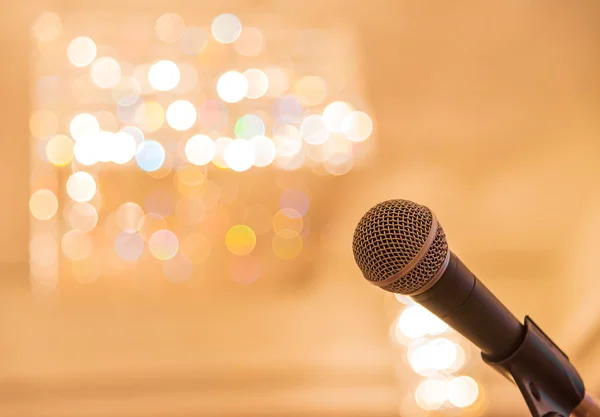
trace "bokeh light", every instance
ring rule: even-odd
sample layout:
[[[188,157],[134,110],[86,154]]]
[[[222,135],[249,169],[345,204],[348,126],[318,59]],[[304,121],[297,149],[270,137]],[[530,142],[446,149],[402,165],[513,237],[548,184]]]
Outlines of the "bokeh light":
[[[238,256],[244,256],[250,254],[256,246],[256,236],[253,230],[248,226],[241,223],[230,228],[227,233],[225,239],[226,246],[231,253]]]
[[[170,259],[176,255],[179,245],[177,237],[171,230],[161,229],[152,234],[148,242],[148,247],[151,254],[156,258],[160,260],[165,260]]]
[[[56,134],[58,127],[58,119],[55,114],[55,113],[49,110],[39,110],[34,112],[30,118],[30,130],[33,136],[37,138],[44,138],[52,136]]]
[[[183,32],[179,40],[180,49],[184,54],[193,56],[201,53],[206,47],[208,43],[208,35],[202,28],[198,27],[187,27]]]
[[[96,192],[96,183],[93,177],[88,173],[83,171],[79,171],[72,174],[68,179],[66,185],[67,192],[71,199],[78,202],[88,202],[93,198]]]
[[[173,43],[178,41],[185,29],[185,24],[184,20],[180,15],[173,13],[166,13],[158,18],[155,25],[155,30],[158,38],[162,41],[168,43]]]
[[[322,116],[318,115],[309,115],[303,120],[301,125],[300,130],[302,137],[308,144],[315,145],[319,145],[325,143],[329,137],[329,133],[326,127]]]
[[[46,147],[46,155],[49,162],[56,166],[60,167],[68,165],[72,160],[74,156],[74,145],[72,140],[68,137],[64,135],[56,135],[47,142]]]
[[[342,130],[348,139],[354,142],[360,142],[366,140],[371,134],[373,130],[373,123],[370,117],[366,113],[359,111],[353,111],[344,118],[342,125]]]
[[[284,123],[288,123],[295,124],[299,122],[303,111],[302,107],[298,100],[292,95],[287,95],[277,98],[275,101],[272,108],[273,116],[279,124]]]
[[[288,91],[289,87],[289,77],[287,73],[281,68],[277,67],[267,67],[264,71],[268,79],[268,87],[267,92],[270,97],[278,97],[284,94]]]
[[[185,149],[185,155],[189,162],[195,165],[200,166],[208,164],[214,157],[216,149],[215,144],[211,138],[205,135],[194,135],[186,142]]]
[[[219,137],[215,142],[215,153],[212,161],[214,165],[220,168],[227,168],[227,164],[225,163],[224,156],[226,149],[232,141],[232,139],[228,137]]]
[[[136,145],[136,154],[139,147],[144,141],[145,139],[143,132],[138,128],[134,126],[127,126],[123,128],[120,131],[128,134],[133,138]]]
[[[99,155],[98,151],[99,145],[99,139],[98,134],[90,134],[78,138],[74,145],[73,151],[75,159],[80,163],[86,166],[90,166],[96,164],[99,160]]]
[[[343,132],[343,123],[346,118],[352,111],[352,109],[347,103],[339,101],[331,103],[327,105],[322,114],[325,125],[327,129],[331,132]]]
[[[184,238],[181,244],[180,252],[188,258],[194,264],[202,264],[207,260],[211,252],[211,247],[210,240],[203,235],[197,232],[192,232]]]
[[[217,83],[217,93],[222,100],[228,103],[235,103],[240,101],[245,97],[248,92],[248,81],[242,73],[235,71],[228,71],[220,76]]]
[[[448,399],[448,381],[443,379],[427,379],[422,381],[417,388],[415,395],[416,400],[419,406],[425,410],[435,410],[441,408]]]
[[[153,101],[149,101],[136,106],[135,107],[135,118],[140,129],[149,133],[154,132],[161,128],[165,119],[165,114],[163,108],[158,102]]]
[[[479,395],[479,387],[476,381],[472,378],[468,376],[460,376],[455,378],[449,383],[448,392],[448,398],[453,405],[460,408],[465,408],[470,406],[475,403]]]
[[[119,132],[115,134],[111,134],[111,140],[109,143],[110,160],[117,164],[125,164],[133,159],[137,151],[137,145],[133,136],[125,132]]]
[[[284,260],[292,260],[299,256],[303,249],[303,240],[300,234],[287,232],[285,233],[275,235],[272,240],[272,249],[276,256]]]
[[[307,213],[309,208],[310,202],[308,195],[304,191],[291,189],[285,191],[281,194],[280,201],[280,208],[283,214],[287,216],[295,216],[293,215],[303,216]],[[292,210],[285,210],[290,209]]]
[[[252,99],[257,99],[265,95],[268,89],[269,85],[269,80],[266,74],[262,71],[258,69],[252,68],[243,72],[244,77],[246,78],[248,87],[247,88],[246,97]]]
[[[240,20],[234,14],[221,14],[214,19],[211,26],[211,31],[213,36],[218,42],[226,44],[232,43],[239,38],[242,30],[242,26]]]
[[[138,81],[133,77],[122,77],[118,84],[113,87],[112,92],[112,96],[116,103],[122,106],[131,106],[139,100],[141,92],[141,87]]]
[[[273,136],[278,156],[290,157],[299,153],[302,148],[302,139],[300,131],[294,126],[290,124],[286,124],[278,127]]]
[[[264,40],[263,34],[258,28],[254,27],[243,27],[240,34],[238,39],[235,41],[234,46],[235,50],[240,54],[246,56],[254,56],[259,55],[263,48]]]
[[[56,14],[52,12],[44,12],[37,18],[32,27],[32,33],[35,38],[39,41],[46,42],[50,42],[56,39],[60,35],[62,28],[62,22],[60,17]]]
[[[321,104],[327,96],[327,86],[325,82],[321,77],[315,76],[304,76],[297,81],[295,87],[295,95],[303,105],[314,106]]]
[[[72,40],[69,45],[67,53],[70,62],[77,67],[85,67],[92,63],[96,57],[97,49],[96,45],[90,37],[81,36]]]
[[[96,226],[98,222],[98,214],[96,208],[88,203],[80,202],[76,202],[71,205],[68,211],[67,218],[68,224],[72,229],[87,232],[93,230]]]
[[[267,137],[263,136],[257,136],[250,139],[250,143],[253,147],[254,159],[254,166],[259,167],[265,167],[271,164],[274,160],[276,156],[276,149],[275,145],[272,140]]]
[[[265,125],[263,121],[260,117],[253,114],[248,114],[239,118],[235,124],[234,129],[237,138],[250,139],[256,136],[263,136],[265,133]]]
[[[88,234],[79,230],[70,230],[64,234],[61,242],[61,246],[64,256],[68,259],[74,261],[80,261],[88,258],[92,254],[93,248],[93,242]]]
[[[303,217],[299,212],[292,208],[283,208],[276,213],[273,218],[273,228],[276,233],[281,234],[288,231],[291,231],[298,234],[302,231],[303,227]]]
[[[148,213],[141,218],[138,226],[138,230],[140,235],[147,243],[153,234],[157,231],[166,228],[167,224],[164,218],[160,215],[156,213]]]
[[[452,369],[459,359],[459,349],[461,349],[458,345],[446,338],[438,338],[440,339],[426,340],[413,343],[409,348],[408,353],[408,360],[411,366],[416,373],[423,376],[431,376],[440,371],[447,371]]]
[[[141,236],[137,233],[124,231],[117,236],[114,243],[114,249],[117,255],[122,259],[129,262],[133,262],[139,259],[143,252],[144,248],[144,242]]]
[[[119,229],[125,232],[129,233],[133,233],[138,231],[140,226],[140,221],[144,215],[144,211],[138,204],[131,202],[127,202],[118,207],[116,214],[116,222]]]
[[[33,217],[39,220],[48,220],[55,216],[58,209],[58,201],[56,195],[51,191],[47,189],[41,189],[34,192],[30,197],[29,204],[30,211]]]
[[[223,102],[215,100],[206,100],[198,109],[198,122],[207,129],[215,130],[217,131],[228,126],[228,111],[227,106]]]
[[[174,89],[179,84],[181,75],[179,68],[174,62],[167,60],[162,60],[153,64],[149,70],[148,77],[150,84],[153,88],[159,91],[168,91]]]
[[[437,335],[445,332],[449,330],[449,326],[436,316],[418,304],[417,304],[406,307],[402,312],[398,321],[398,327],[403,334],[408,337],[413,339],[417,339],[427,335]]]
[[[138,148],[135,158],[136,162],[140,169],[147,172],[152,172],[158,170],[163,164],[165,160],[165,150],[161,144],[152,140],[146,140]]]
[[[178,254],[162,263],[162,267],[163,273],[168,280],[172,282],[184,282],[190,279],[193,273],[193,266],[191,261],[184,255],[178,252]]]
[[[256,282],[260,275],[260,264],[257,259],[251,256],[240,256],[231,260],[229,264],[229,268],[232,280],[239,284],[247,285]]]
[[[90,75],[93,82],[99,87],[105,89],[110,89],[117,85],[121,79],[121,66],[113,57],[103,57],[96,60],[92,65],[90,71]]]
[[[77,141],[80,138],[91,134],[95,134],[100,132],[100,127],[98,122],[96,118],[92,115],[88,113],[80,113],[73,117],[70,123],[69,128],[72,138]]]
[[[410,306],[415,304],[414,300],[409,296],[395,293],[394,296],[398,302],[406,306]]]
[[[48,267],[56,265],[58,261],[58,244],[56,240],[53,236],[46,234],[36,234],[31,237],[29,244],[29,254],[31,263],[42,267]]]
[[[235,171],[240,172],[246,171],[252,167],[255,159],[254,154],[254,149],[252,145],[248,140],[242,139],[238,139],[230,142],[226,148],[224,154],[224,161],[227,167]]]
[[[185,131],[192,127],[196,121],[197,117],[196,109],[193,104],[185,100],[177,100],[169,105],[166,114],[166,118],[169,126],[178,131]]]

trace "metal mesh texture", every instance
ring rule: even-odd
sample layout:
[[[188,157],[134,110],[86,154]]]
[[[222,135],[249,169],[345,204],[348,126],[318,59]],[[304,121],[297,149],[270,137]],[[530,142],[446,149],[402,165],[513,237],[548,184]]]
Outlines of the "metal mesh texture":
[[[367,280],[377,282],[384,280],[402,270],[409,262],[415,258],[427,240],[433,221],[433,215],[428,208],[406,200],[388,200],[373,207],[362,218],[356,228],[353,240],[353,251],[355,260]],[[391,284],[382,288],[387,291],[402,294],[411,294],[426,286],[443,265],[448,251],[448,247],[443,229],[438,223],[436,234],[431,246],[423,258],[414,267],[410,272]]]

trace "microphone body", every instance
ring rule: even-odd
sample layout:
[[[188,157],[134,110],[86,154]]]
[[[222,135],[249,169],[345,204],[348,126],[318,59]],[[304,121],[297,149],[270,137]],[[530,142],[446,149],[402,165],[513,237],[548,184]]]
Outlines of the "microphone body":
[[[498,360],[508,357],[519,345],[523,339],[525,331],[524,327],[517,319],[460,260],[456,255],[450,253],[448,266],[437,282],[423,293],[412,296],[414,300],[426,308],[468,339],[478,347],[489,357]]]

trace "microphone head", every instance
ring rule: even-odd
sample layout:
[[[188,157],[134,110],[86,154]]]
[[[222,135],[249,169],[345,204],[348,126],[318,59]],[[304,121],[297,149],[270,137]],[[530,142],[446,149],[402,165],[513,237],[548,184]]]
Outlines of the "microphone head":
[[[389,200],[377,204],[364,215],[356,227],[353,239],[353,251],[355,260],[367,280],[389,292],[410,295],[420,294],[432,286],[444,272],[447,266],[450,254],[444,232],[433,212],[426,207],[407,200]]]

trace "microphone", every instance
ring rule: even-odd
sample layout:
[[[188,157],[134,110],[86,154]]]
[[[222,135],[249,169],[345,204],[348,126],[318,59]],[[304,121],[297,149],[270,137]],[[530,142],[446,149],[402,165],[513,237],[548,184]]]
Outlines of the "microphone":
[[[581,378],[564,353],[527,316],[523,325],[449,249],[444,231],[433,212],[428,208],[407,200],[389,200],[378,204],[369,210],[358,223],[353,238],[353,254],[357,264],[368,281],[384,290],[409,296],[441,319],[481,349],[484,361],[515,381],[534,416],[577,416],[600,417],[600,411],[592,400],[586,396]]]

